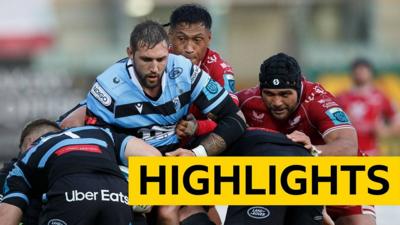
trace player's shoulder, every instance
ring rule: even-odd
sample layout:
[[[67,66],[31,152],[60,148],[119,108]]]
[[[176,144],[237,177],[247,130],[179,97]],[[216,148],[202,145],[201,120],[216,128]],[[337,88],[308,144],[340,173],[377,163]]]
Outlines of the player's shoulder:
[[[102,84],[102,86],[113,88],[114,86],[118,86],[122,84],[122,81],[129,79],[128,67],[127,62],[128,64],[128,58],[125,58],[118,61],[110,66],[103,72],[99,75],[97,76],[96,80]]]
[[[312,111],[314,112],[321,111],[332,108],[340,108],[340,105],[338,103],[336,98],[328,91],[321,85],[319,83],[303,80],[303,90],[301,102],[302,106],[304,107],[306,111]]]
[[[334,96],[320,84],[316,82],[312,82],[307,80],[302,80],[303,87],[302,92],[302,102],[307,104],[319,99],[324,98],[330,98],[334,99]]]
[[[191,67],[192,64],[190,60],[181,55],[177,55],[172,53],[169,53],[168,58],[167,64],[167,68],[180,67],[185,67],[182,69],[189,67]]]
[[[245,105],[255,101],[261,101],[260,89],[259,86],[256,86],[245,89],[244,89],[236,93],[237,98],[238,97],[241,108],[242,107]]]
[[[209,49],[208,49],[204,60],[203,61],[203,65],[209,69],[211,74],[212,72],[213,71],[218,72],[224,74],[233,74],[233,70],[231,66],[227,61],[222,58],[220,54],[213,50]]]
[[[375,88],[372,88],[371,92],[370,92],[372,96],[373,94],[375,98],[375,96],[378,97],[385,99],[388,99],[388,97],[385,93],[385,92],[378,88],[374,87]]]
[[[183,56],[170,53],[168,58],[168,62],[165,70],[167,77],[166,81],[170,84],[182,83],[182,82],[190,85],[191,83],[191,76],[194,72],[201,69],[196,67],[198,66],[193,65],[192,62]]]

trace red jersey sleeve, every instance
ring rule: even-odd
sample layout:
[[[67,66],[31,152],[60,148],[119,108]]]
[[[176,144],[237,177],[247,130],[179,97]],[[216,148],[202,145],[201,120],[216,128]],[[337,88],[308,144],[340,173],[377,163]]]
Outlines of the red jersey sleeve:
[[[344,128],[352,128],[351,122],[348,117],[344,111],[336,101],[335,97],[331,94],[325,90],[319,85],[315,84],[312,91],[305,100],[304,103],[301,107],[304,107],[308,115],[307,118],[310,122],[320,133],[323,136],[334,130]]]
[[[383,117],[390,120],[394,118],[396,114],[397,111],[395,106],[394,103],[391,102],[388,97],[382,94],[382,107]]]
[[[208,49],[207,54],[201,65],[201,68],[210,74],[210,76],[229,92],[231,93],[235,92],[235,82],[233,70],[231,66],[227,62],[222,59],[218,53]]]

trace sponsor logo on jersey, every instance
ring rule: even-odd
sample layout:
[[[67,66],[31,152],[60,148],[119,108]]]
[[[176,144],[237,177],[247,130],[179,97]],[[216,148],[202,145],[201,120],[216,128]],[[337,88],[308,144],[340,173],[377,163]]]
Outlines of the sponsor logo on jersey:
[[[71,152],[75,152],[79,151],[83,152],[100,153],[101,153],[101,150],[99,146],[90,144],[82,144],[80,145],[71,145],[65,146],[55,151],[55,154],[58,156]]]
[[[120,81],[121,80],[117,77],[114,77],[113,79],[113,83],[118,84]]]
[[[332,101],[333,102],[329,102],[322,105],[324,108],[330,108],[335,106],[339,106],[337,103]]]
[[[217,59],[216,55],[212,55],[207,57],[207,63],[209,64],[214,63],[218,60]]]
[[[201,71],[200,67],[196,66],[198,65],[193,65],[193,73],[191,75],[191,82],[193,83],[196,79],[198,75],[199,75]]]
[[[135,106],[139,113],[142,113],[143,105],[142,103],[138,103],[136,104],[135,105]]]
[[[210,79],[206,87],[207,90],[212,94],[216,94],[218,91],[218,86],[216,82],[214,80]]]
[[[301,117],[299,114],[298,116],[294,118],[291,120],[289,120],[289,125],[293,127],[294,126],[300,122]]]
[[[329,109],[325,112],[331,120],[335,125],[347,124],[351,123],[350,122],[346,114],[341,108],[337,107]]]
[[[322,105],[322,107],[327,108],[331,108],[335,106],[340,106],[330,98],[326,98],[318,100],[318,103]]]
[[[323,104],[329,102],[333,101],[332,100],[331,98],[325,98],[318,100],[318,103]]]
[[[174,98],[173,101],[175,110],[178,111],[180,109],[181,105],[180,101],[178,96]]]
[[[313,88],[315,93],[321,94],[325,94],[327,92],[324,90],[319,86],[314,86],[314,88]]]
[[[308,103],[314,100],[315,98],[315,93],[311,93],[308,97],[307,95],[307,100],[306,98],[305,103]]]
[[[149,128],[141,128],[137,131],[138,135],[141,139],[145,141],[160,140],[167,138],[175,134],[175,125],[163,126],[156,126],[156,125]]]
[[[60,219],[52,219],[46,224],[49,225],[66,225],[68,224],[64,221]]]
[[[170,78],[171,79],[175,79],[181,75],[183,71],[184,70],[180,67],[174,67],[170,73],[168,74]]]
[[[257,112],[253,110],[252,113],[252,117],[257,121],[262,122],[263,117],[264,119],[265,114],[263,113],[257,113]]]
[[[109,190],[105,189],[101,189],[100,192],[96,191],[93,191],[81,192],[77,190],[73,190],[69,193],[70,192],[65,192],[65,200],[68,202],[93,201],[97,201],[110,202],[119,202],[124,204],[128,204],[128,196],[123,194],[122,192],[112,192]]]
[[[235,83],[234,76],[231,74],[224,74],[223,76],[225,85],[224,86],[227,91],[231,92],[235,92]]]
[[[270,211],[266,208],[264,207],[252,207],[247,210],[248,217],[249,216],[255,219],[262,219],[266,218],[270,215]]]
[[[203,88],[203,92],[206,96],[208,100],[210,100],[214,98],[222,89],[220,85],[217,82],[210,78],[205,88]]]
[[[93,86],[90,92],[96,99],[106,107],[111,105],[112,101],[112,99],[110,95],[96,82]]]

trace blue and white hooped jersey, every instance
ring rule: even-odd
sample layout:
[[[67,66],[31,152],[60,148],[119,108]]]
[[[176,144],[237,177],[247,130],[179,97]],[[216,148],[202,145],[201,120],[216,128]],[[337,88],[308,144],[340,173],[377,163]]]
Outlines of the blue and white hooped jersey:
[[[144,92],[135,74],[132,61],[128,59],[121,60],[110,67],[104,72],[98,76],[95,83],[87,96],[87,107],[90,112],[108,124],[122,129],[123,131],[141,138],[148,143],[156,147],[163,147],[173,145],[178,143],[178,139],[175,132],[175,126],[180,119],[187,115],[190,105],[196,104],[205,115],[216,108],[225,98],[229,97],[227,92],[205,72],[182,56],[178,56],[173,54],[169,54],[167,65],[164,73],[162,77],[162,93],[158,99],[151,99]]]
[[[123,165],[127,166],[127,160],[125,156],[126,147],[132,136],[128,136],[115,133],[108,129],[91,126],[83,126],[46,134],[41,137],[22,155],[21,159],[17,161],[7,177],[3,188],[4,194],[3,202],[11,204],[23,209],[28,206],[33,195],[33,193],[40,194],[47,192],[52,185],[60,178],[70,174],[81,173],[103,173],[123,178],[118,165]]]

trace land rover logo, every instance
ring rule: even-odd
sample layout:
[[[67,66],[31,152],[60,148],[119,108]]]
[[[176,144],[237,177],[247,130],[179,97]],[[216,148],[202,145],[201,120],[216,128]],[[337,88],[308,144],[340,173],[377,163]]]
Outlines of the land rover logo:
[[[62,220],[58,219],[52,219],[46,224],[51,225],[67,225],[67,223]]]
[[[270,215],[270,211],[266,208],[264,207],[252,207],[247,210],[248,217],[249,216],[255,219],[262,219],[266,218]]]

